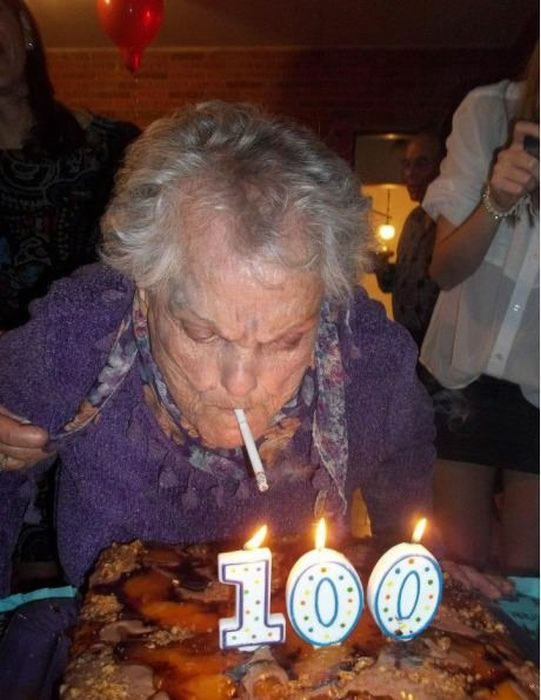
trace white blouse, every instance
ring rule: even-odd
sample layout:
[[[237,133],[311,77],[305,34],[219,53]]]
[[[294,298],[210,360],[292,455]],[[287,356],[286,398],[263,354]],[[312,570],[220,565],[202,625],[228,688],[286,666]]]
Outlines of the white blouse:
[[[526,200],[514,222],[509,219],[502,220],[483,262],[469,278],[452,289],[440,293],[421,351],[420,360],[445,387],[456,388],[466,386],[484,373],[518,383],[527,399],[538,406],[539,382],[539,215],[532,213]],[[502,82],[475,89],[468,94],[454,115],[452,132],[447,142],[447,155],[441,166],[441,174],[428,188],[423,207],[432,218],[442,215],[455,226],[460,225],[478,205],[490,168],[498,150],[508,141],[513,116],[517,110],[523,83]]]

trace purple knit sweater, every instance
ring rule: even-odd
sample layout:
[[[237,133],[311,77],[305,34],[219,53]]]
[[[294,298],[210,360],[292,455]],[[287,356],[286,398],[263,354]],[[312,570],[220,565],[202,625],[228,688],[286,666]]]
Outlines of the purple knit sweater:
[[[316,490],[302,478],[275,484],[266,494],[260,494],[251,482],[247,499],[234,498],[234,484],[222,483],[223,498],[216,500],[217,477],[189,466],[175,445],[166,439],[144,399],[136,365],[103,411],[99,420],[61,443],[56,518],[60,558],[69,582],[79,586],[101,550],[115,541],[124,542],[137,538],[167,542],[191,542],[247,536],[261,522],[268,523],[273,533],[304,531],[312,517]],[[413,514],[430,509],[430,481],[434,453],[431,403],[415,374],[416,348],[406,331],[386,318],[383,308],[359,289],[348,319],[355,345],[340,331],[342,358],[347,377],[346,398],[349,461],[346,494],[349,498],[354,488],[360,485],[377,535],[409,529]],[[0,404],[54,433],[71,418],[105,362],[120,321],[131,304],[133,284],[102,265],[92,265],[55,284],[48,296],[34,303],[31,322],[0,337]],[[31,480],[48,465],[44,463],[26,472],[0,472],[0,595],[8,593],[10,561],[29,496]],[[193,489],[193,507],[185,513],[180,499],[187,489]],[[299,440],[300,449],[310,449],[306,440]],[[175,473],[175,480],[163,479],[166,473]]]

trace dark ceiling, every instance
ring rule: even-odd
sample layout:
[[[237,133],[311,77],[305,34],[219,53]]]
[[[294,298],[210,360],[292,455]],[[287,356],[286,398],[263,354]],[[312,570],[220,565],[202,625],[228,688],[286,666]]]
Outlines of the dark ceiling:
[[[165,17],[162,27],[153,47],[238,47],[253,46],[376,47],[432,49],[437,48],[509,48],[518,43],[525,27],[530,38],[538,29],[538,0],[166,0]],[[96,0],[26,0],[41,28],[47,48],[104,48],[112,46],[97,22]]]

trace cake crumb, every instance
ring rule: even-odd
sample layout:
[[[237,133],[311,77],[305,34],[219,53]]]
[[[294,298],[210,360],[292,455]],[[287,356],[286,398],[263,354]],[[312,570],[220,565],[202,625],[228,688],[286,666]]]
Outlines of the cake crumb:
[[[117,620],[119,614],[122,609],[122,605],[114,594],[103,595],[90,592],[85,599],[85,603],[81,612],[81,619],[90,621],[113,622]]]
[[[158,629],[150,633],[147,637],[145,644],[147,647],[152,648],[166,646],[175,642],[182,641],[193,636],[193,632],[187,628],[175,626],[169,629]]]
[[[135,540],[127,544],[122,544],[114,543],[100,554],[94,572],[90,578],[90,586],[109,584],[115,582],[124,574],[128,573],[140,567],[139,557],[144,550],[144,544],[139,540]]]

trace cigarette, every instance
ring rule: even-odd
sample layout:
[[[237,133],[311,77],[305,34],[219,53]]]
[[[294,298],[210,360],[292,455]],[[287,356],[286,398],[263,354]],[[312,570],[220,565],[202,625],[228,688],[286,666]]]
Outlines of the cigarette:
[[[265,472],[253,437],[243,409],[235,408],[234,413],[239,425],[239,428],[247,450],[248,454],[255,476],[258,489],[263,492],[268,490],[268,484]]]

